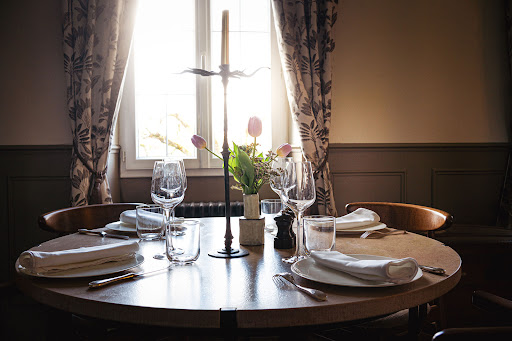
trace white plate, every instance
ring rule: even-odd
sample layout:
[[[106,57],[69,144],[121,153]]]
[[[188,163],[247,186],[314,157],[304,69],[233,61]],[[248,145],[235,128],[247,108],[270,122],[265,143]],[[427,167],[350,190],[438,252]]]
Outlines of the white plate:
[[[369,225],[353,228],[341,229],[337,229],[336,232],[339,233],[348,233],[346,234],[355,233],[363,233],[367,231],[371,231],[383,229],[387,227],[387,225],[383,223],[377,222],[379,223],[374,223]]]
[[[114,273],[130,269],[136,267],[144,262],[144,257],[139,254],[135,254],[135,257],[124,261],[114,262],[109,262],[97,265],[74,269],[65,270],[46,274],[35,273],[30,271],[22,266],[18,264],[18,270],[22,273],[30,276],[48,278],[72,278],[91,277],[105,275]]]
[[[110,223],[105,226],[107,228],[114,231],[128,233],[136,233],[136,226],[132,224],[122,223],[124,222],[118,221],[116,222]]]
[[[323,283],[343,286],[356,287],[382,287],[395,286],[400,284],[388,282],[380,282],[361,279],[352,275],[323,266],[316,264],[313,258],[307,258],[293,264],[291,270],[297,275],[310,280]],[[362,260],[390,260],[394,258],[372,255],[350,254],[349,256]],[[411,282],[416,280],[422,277],[423,272],[418,268],[418,272]]]

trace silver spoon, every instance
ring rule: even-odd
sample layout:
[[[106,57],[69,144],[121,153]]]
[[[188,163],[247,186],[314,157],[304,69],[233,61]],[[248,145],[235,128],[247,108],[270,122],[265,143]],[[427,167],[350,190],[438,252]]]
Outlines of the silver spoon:
[[[294,286],[300,291],[307,294],[317,300],[322,301],[326,301],[327,299],[327,295],[322,291],[316,289],[308,288],[296,284],[293,275],[290,273],[285,273],[287,272],[283,273],[280,273],[273,275],[273,279],[276,283],[280,282],[286,284],[290,284]]]

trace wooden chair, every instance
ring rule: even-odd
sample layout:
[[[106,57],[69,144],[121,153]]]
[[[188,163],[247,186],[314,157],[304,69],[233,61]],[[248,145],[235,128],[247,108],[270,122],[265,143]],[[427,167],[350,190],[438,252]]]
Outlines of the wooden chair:
[[[123,211],[135,209],[140,204],[132,203],[117,203],[113,204],[101,204],[64,208],[40,215],[38,219],[39,226],[44,230],[57,233],[60,235],[68,234],[76,232],[80,228],[91,229],[103,227],[107,224],[119,220],[120,215]],[[112,335],[123,330],[123,328],[119,328],[116,324],[109,321],[104,321],[58,311],[59,312],[53,314],[59,315],[59,319],[67,319],[70,324],[72,334],[76,339],[95,340],[110,340]]]
[[[453,219],[452,215],[444,211],[429,207],[411,204],[383,202],[354,202],[346,204],[346,210],[348,214],[359,208],[365,208],[376,212],[380,217],[382,222],[388,226],[394,228],[414,232],[426,232],[427,236],[433,238],[435,231],[446,229],[451,226]],[[421,327],[428,313],[433,315],[433,313],[442,314],[438,306],[438,302],[434,302],[430,306],[426,304],[406,310],[363,324],[362,327],[372,331],[372,333],[379,334],[384,331],[403,335],[406,331],[410,336],[419,334]],[[442,316],[434,320],[440,320],[442,325]],[[438,329],[437,324],[433,328]]]
[[[409,231],[426,232],[429,237],[434,237],[434,231],[443,230],[449,228],[453,221],[452,215],[444,211],[433,208],[411,204],[382,202],[355,202],[346,204],[346,209],[349,214],[359,208],[366,208],[375,212],[380,216],[382,222],[388,226],[394,228]]]
[[[487,320],[494,321],[492,326],[464,328],[449,328],[436,333],[432,339],[434,341],[451,341],[479,339],[498,340],[512,340],[512,301],[506,299],[484,291],[475,291],[472,296],[472,302],[475,307],[484,312],[488,316]]]
[[[118,221],[121,213],[126,210],[134,209],[139,204],[131,203],[117,203],[115,204],[100,204],[65,208],[46,213],[39,216],[38,222],[40,227],[44,230],[61,234],[67,234],[76,232],[79,228],[92,229],[102,227],[109,223]]]

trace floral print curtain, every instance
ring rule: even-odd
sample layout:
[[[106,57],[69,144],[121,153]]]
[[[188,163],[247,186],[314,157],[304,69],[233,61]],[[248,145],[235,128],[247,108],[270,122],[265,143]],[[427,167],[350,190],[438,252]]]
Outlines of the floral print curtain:
[[[508,228],[512,228],[512,160],[512,156],[510,152],[509,153],[508,164],[506,172],[503,190],[502,189],[500,204],[497,221],[497,226],[502,226]],[[508,0],[506,3],[506,17],[508,36],[508,53],[511,69],[512,71],[512,0]]]
[[[106,168],[114,124],[117,116],[126,66],[132,37],[136,4],[136,0],[66,0],[64,7],[64,63],[67,87],[67,102],[73,137],[73,148],[70,174],[72,183],[71,204],[77,206],[98,203],[111,203],[112,201],[106,175]]]
[[[335,45],[333,38],[333,27],[337,18],[337,0],[302,0],[298,1],[278,0],[273,0],[273,8],[281,60],[285,74],[285,81],[292,114],[298,126],[301,139],[303,156],[312,163],[315,173],[317,197],[316,203],[311,209],[311,213],[337,215],[333,194],[332,181],[328,160],[329,131],[331,119],[331,98],[332,76],[331,55]]]

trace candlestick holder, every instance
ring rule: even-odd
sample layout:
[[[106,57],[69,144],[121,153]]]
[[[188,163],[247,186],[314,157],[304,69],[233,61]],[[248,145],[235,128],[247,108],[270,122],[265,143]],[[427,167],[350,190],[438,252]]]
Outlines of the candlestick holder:
[[[223,158],[225,194],[225,210],[226,224],[224,249],[214,251],[209,253],[209,256],[217,258],[233,258],[242,257],[248,255],[248,251],[241,249],[235,249],[231,247],[233,236],[231,230],[231,219],[229,177],[228,162],[230,153],[227,135],[228,128],[227,111],[227,87],[229,82],[229,78],[252,77],[256,72],[267,67],[263,67],[259,68],[252,73],[247,75],[242,71],[230,71],[230,68],[229,64],[221,64],[219,72],[215,72],[197,68],[193,68],[183,71],[185,73],[190,73],[202,76],[221,76],[222,82],[224,89],[224,135],[223,148],[221,154]]]

